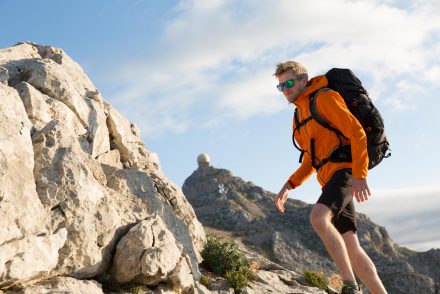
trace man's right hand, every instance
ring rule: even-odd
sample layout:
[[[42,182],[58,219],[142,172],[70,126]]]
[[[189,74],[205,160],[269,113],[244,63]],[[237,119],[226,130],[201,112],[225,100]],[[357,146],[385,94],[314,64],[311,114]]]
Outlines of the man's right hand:
[[[357,179],[353,178],[352,193],[354,198],[355,197],[358,203],[359,202],[367,201],[370,196],[371,198],[371,193],[368,186],[367,181],[366,179]]]
[[[275,199],[275,205],[278,211],[282,213],[285,211],[284,204],[288,197],[288,193],[292,188],[288,181],[283,186],[278,194]]]

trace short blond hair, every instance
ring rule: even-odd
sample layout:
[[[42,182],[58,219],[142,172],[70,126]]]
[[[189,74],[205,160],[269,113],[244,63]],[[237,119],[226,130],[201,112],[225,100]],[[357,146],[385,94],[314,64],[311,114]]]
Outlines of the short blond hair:
[[[299,79],[304,79],[308,80],[308,74],[306,69],[303,65],[298,62],[292,61],[288,61],[286,62],[277,64],[276,70],[274,74],[275,77],[278,77],[287,71],[292,71],[298,80]]]

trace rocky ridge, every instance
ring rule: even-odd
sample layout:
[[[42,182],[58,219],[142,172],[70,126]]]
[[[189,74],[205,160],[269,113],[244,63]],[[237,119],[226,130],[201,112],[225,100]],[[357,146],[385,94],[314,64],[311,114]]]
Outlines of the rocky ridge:
[[[150,152],[140,138],[140,130],[106,102],[79,65],[61,49],[27,42],[0,50],[0,293],[128,293],[121,285],[141,287],[139,293],[190,293],[209,294],[234,293],[230,287],[218,284],[211,292],[199,283],[201,258],[200,253],[206,242],[205,232],[181,189],[167,179],[161,170],[157,154]],[[256,279],[242,293],[324,293],[319,289],[301,285],[301,276],[278,265],[249,250],[247,255],[258,261],[261,266]]]
[[[301,201],[289,198],[285,204],[286,212],[282,215],[276,211],[273,200],[276,194],[264,190],[251,182],[245,182],[239,177],[234,176],[229,170],[216,168],[199,162],[199,168],[189,177],[185,180],[182,190],[193,206],[198,218],[206,228],[212,228],[216,231],[227,233],[272,261],[287,269],[300,273],[305,270],[324,271],[329,277],[337,271],[318,237],[313,231],[309,222],[309,216],[312,206]],[[362,246],[372,258],[385,285],[390,293],[397,294],[419,293],[431,294],[440,293],[439,266],[440,250],[431,250],[427,252],[415,252],[397,245],[389,236],[385,228],[374,223],[365,214],[358,214],[358,235]]]

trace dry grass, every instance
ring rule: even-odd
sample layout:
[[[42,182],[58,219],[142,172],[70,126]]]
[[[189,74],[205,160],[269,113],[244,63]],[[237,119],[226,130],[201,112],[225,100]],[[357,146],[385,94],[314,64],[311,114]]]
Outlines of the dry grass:
[[[331,275],[329,279],[329,287],[338,291],[338,292],[341,291],[343,283],[342,279],[340,275],[334,273],[334,274]]]

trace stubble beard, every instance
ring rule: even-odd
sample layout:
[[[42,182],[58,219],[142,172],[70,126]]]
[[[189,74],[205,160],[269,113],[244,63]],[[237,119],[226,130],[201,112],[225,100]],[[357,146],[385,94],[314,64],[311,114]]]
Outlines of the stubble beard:
[[[290,103],[294,103],[297,99],[299,97],[299,93],[293,93],[287,96],[286,97],[287,101]]]
[[[290,94],[286,96],[286,100],[287,99],[289,103],[294,103],[298,98],[301,94],[307,87],[303,87],[302,89],[295,92],[293,92]]]

